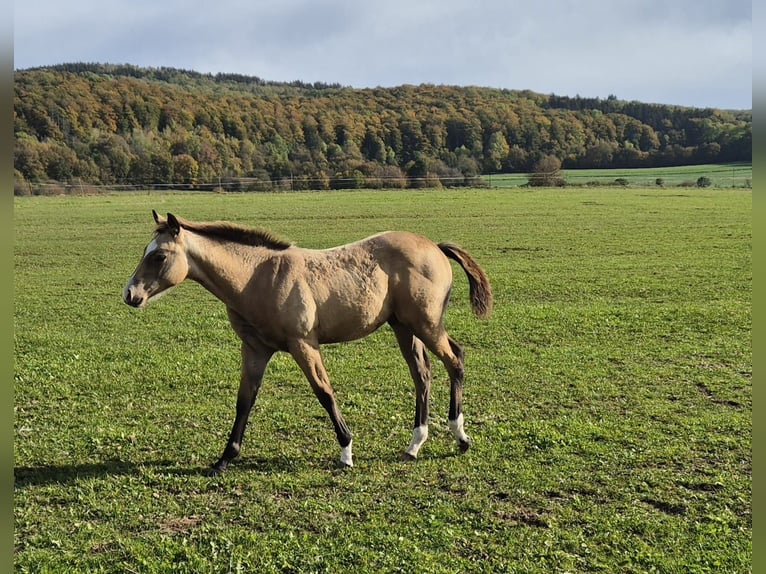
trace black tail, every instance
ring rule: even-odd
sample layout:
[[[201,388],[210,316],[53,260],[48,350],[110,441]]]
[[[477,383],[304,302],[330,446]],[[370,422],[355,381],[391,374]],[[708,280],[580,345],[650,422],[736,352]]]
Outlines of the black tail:
[[[485,318],[489,316],[491,312],[493,303],[493,296],[490,284],[487,275],[470,254],[460,247],[451,243],[439,243],[438,246],[445,255],[459,263],[464,270],[469,282],[469,293],[471,305],[474,313],[481,318]]]

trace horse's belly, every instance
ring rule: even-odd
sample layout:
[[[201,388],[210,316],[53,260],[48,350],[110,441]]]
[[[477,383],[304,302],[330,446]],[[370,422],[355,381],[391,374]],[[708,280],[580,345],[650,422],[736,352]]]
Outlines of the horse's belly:
[[[376,289],[349,289],[345,291],[340,291],[330,296],[317,307],[317,330],[321,342],[339,342],[359,339],[373,332],[389,319],[391,314],[391,308],[387,292],[383,287]]]

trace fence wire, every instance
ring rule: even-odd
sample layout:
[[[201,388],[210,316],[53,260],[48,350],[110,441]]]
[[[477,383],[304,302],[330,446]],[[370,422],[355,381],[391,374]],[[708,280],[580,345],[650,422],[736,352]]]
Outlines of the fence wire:
[[[629,170],[562,170],[556,173],[539,174],[519,173],[494,173],[477,176],[445,176],[431,175],[424,177],[331,177],[327,178],[299,176],[269,179],[249,177],[222,177],[214,181],[200,182],[159,182],[137,181],[103,184],[86,183],[78,179],[65,182],[15,182],[14,195],[42,195],[142,191],[215,191],[228,192],[305,191],[355,189],[396,189],[442,187],[470,187],[501,188],[528,187],[532,176],[556,180],[555,186],[591,187],[606,186],[629,187],[687,187],[750,188],[752,184],[752,166],[737,165],[732,167],[720,166],[685,168],[652,168]]]

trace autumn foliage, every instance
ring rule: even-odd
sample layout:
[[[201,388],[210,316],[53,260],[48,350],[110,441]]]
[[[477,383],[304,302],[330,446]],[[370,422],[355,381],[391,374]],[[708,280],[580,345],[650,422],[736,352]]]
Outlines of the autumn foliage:
[[[226,74],[212,75],[180,70],[89,64],[72,64],[14,72],[14,167],[17,182],[83,182],[95,185],[177,186],[254,190],[287,187],[294,189],[474,185],[481,173],[532,172],[541,161],[556,161],[562,168],[643,167],[752,160],[752,112],[686,108],[607,99],[570,98],[523,91],[429,85],[358,89],[326,84],[272,83],[253,77]]]

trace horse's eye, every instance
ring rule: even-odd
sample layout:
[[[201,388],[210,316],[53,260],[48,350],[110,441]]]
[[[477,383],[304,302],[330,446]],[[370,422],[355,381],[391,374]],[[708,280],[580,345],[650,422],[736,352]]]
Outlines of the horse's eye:
[[[162,263],[167,259],[167,255],[165,253],[158,251],[156,251],[153,256],[154,260],[158,263]]]

